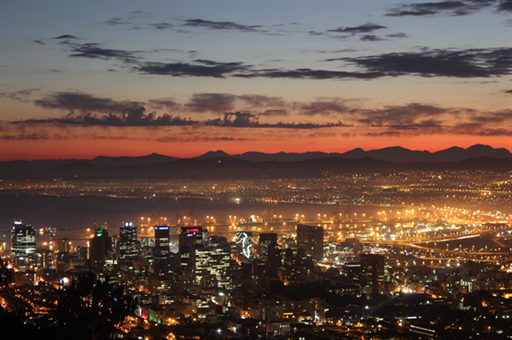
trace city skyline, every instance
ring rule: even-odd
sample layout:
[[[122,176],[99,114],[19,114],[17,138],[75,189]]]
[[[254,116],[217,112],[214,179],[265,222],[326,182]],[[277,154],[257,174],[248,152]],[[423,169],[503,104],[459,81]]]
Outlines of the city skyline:
[[[212,150],[223,150],[230,154],[257,151],[269,153],[318,151],[342,153],[359,147],[368,150],[394,146],[434,152],[456,146],[466,148],[477,143],[512,150],[511,86],[510,82],[512,7],[510,0],[429,2],[278,2],[143,2],[2,2],[2,75],[0,160],[75,158],[93,158],[97,156],[138,156],[156,153],[180,157],[194,157]]]

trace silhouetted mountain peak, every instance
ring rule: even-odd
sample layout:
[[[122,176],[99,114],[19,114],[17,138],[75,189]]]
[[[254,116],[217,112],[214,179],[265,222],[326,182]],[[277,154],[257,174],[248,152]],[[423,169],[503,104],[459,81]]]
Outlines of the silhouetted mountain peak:
[[[219,157],[232,157],[232,156],[221,150],[216,150],[218,151],[210,151],[197,157],[193,157],[196,159],[216,158]]]

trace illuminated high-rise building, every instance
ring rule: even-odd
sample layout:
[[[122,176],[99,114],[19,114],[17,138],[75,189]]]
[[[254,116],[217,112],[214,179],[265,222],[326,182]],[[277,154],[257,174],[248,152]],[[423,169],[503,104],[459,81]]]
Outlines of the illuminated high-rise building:
[[[155,234],[155,247],[154,245],[155,260],[167,260],[169,255],[169,250],[170,230],[169,226],[154,226]]]
[[[273,233],[262,233],[259,237],[259,257],[261,261],[267,262],[269,257],[269,248],[273,246],[277,245],[277,234]]]
[[[137,227],[131,222],[125,222],[124,226],[120,227],[120,237],[118,245],[119,253],[119,260],[134,260],[138,258],[139,254],[140,244],[137,238]]]
[[[70,240],[67,238],[62,238],[61,240],[60,238],[60,243],[59,250],[62,252],[70,252],[70,245],[71,247]]]
[[[323,231],[324,231],[322,227],[297,224],[297,249],[306,251],[306,254],[311,255],[314,260],[319,261],[323,260]]]
[[[90,256],[91,263],[99,262],[103,262],[108,254],[108,252],[112,250],[111,245],[111,240],[109,236],[107,230],[100,227],[101,228],[96,228],[94,237],[91,241],[90,246],[90,252],[89,256]]]
[[[179,237],[179,249],[180,263],[182,270],[186,273],[194,273],[195,259],[195,249],[203,247],[203,232],[202,227],[199,227],[181,227]]]
[[[48,269],[53,265],[54,255],[52,251],[43,248],[41,249],[38,248],[35,253],[35,261],[34,266],[39,269]]]
[[[195,226],[193,227],[181,227],[179,237],[179,247],[186,246],[203,246],[203,228],[199,226]]]
[[[195,262],[194,279],[196,285],[200,285],[207,286],[213,282],[220,288],[228,288],[231,283],[228,273],[230,265],[231,254],[230,253],[230,247],[226,245],[227,246],[211,247],[203,247],[195,249]]]
[[[241,262],[248,262],[253,260],[253,243],[252,232],[239,231],[235,232],[237,250],[238,260]]]
[[[383,255],[373,254],[360,254],[361,266],[361,270],[360,279],[363,293],[379,294],[384,292],[384,265],[385,263]]]
[[[11,250],[12,258],[14,262],[21,270],[25,270],[30,269],[34,262],[34,255],[36,250],[35,233],[34,229],[29,225],[23,225],[21,220],[19,221],[14,221],[14,223],[11,232]]]

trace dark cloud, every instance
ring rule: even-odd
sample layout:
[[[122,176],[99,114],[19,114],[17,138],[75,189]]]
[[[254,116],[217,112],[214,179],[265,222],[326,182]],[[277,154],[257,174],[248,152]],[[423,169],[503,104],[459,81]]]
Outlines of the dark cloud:
[[[59,36],[52,38],[55,39],[61,40],[66,39],[66,40],[73,39],[80,39],[77,37],[72,35],[66,34],[64,35]]]
[[[198,94],[193,94],[189,101],[185,106],[189,108],[191,111],[200,112],[213,112],[220,113],[230,111],[234,108],[234,103],[236,99],[236,95],[217,93],[196,93]]]
[[[33,40],[33,42],[41,45],[45,45],[45,43],[43,41],[39,40]]]
[[[498,5],[497,7],[497,11],[500,12],[512,12],[512,0],[500,0]]]
[[[512,136],[512,132],[510,129],[485,127],[478,123],[461,123],[447,129],[444,131],[451,134],[466,135],[489,136]]]
[[[447,0],[449,1],[433,2],[424,2],[404,4],[390,10],[386,15],[394,17],[407,16],[420,16],[441,15],[462,16],[467,15],[491,6],[495,5],[496,0],[463,0],[455,1]]]
[[[311,116],[322,115],[329,115],[335,113],[335,114],[348,113],[350,110],[345,104],[342,100],[336,99],[331,99],[329,100],[317,100],[313,102],[306,104],[299,104],[297,108],[299,114]]]
[[[57,124],[74,125],[97,126],[114,126],[118,127],[129,126],[140,126],[144,127],[157,126],[188,126],[198,124],[199,122],[177,116],[172,116],[165,114],[157,117],[155,112],[145,114],[145,108],[141,107],[136,109],[129,109],[125,110],[120,114],[109,114],[100,116],[89,113],[73,113],[69,114],[65,117],[45,119],[30,119],[22,121],[16,121],[11,124],[19,124],[23,123],[36,124]]]
[[[144,106],[139,108],[126,110],[120,114],[116,114],[96,115],[89,113],[70,114],[65,117],[44,119],[32,119],[10,122],[10,124],[21,126],[22,125],[33,125],[50,124],[80,126],[101,126],[124,127],[191,126],[234,127],[235,128],[273,128],[296,129],[311,129],[347,126],[340,122],[334,123],[270,123],[259,123],[257,115],[248,113],[234,112],[225,113],[223,118],[212,119],[204,121],[199,121],[166,114],[158,116],[153,112],[146,114]]]
[[[493,49],[473,49],[454,51],[456,50],[432,50],[424,49],[423,51],[414,53],[394,53],[363,57],[330,59],[326,61],[342,60],[354,63],[364,68],[367,72],[381,76],[418,75],[425,77],[432,77],[437,76],[467,78],[474,77],[482,77],[501,76],[510,74],[510,67],[512,60],[512,48],[495,48]]]
[[[512,111],[508,111],[510,112],[494,112],[483,114],[473,114],[470,116],[470,120],[474,122],[476,122],[480,124],[485,124],[494,123],[492,124],[507,122],[512,122]]]
[[[386,35],[386,37],[395,38],[404,38],[408,37],[408,35],[404,33],[394,33],[396,34],[392,34]]]
[[[508,93],[508,94],[512,93],[512,90],[505,90],[504,93]]]
[[[149,100],[149,104],[153,107],[157,109],[161,109],[164,108],[172,110],[175,110],[181,107],[183,106],[173,100],[174,99],[169,98],[167,99],[155,99]]]
[[[241,137],[228,137],[224,136],[220,137],[200,136],[187,137],[179,136],[166,136],[168,137],[157,138],[156,141],[161,142],[212,142],[235,141],[254,141],[254,139]]]
[[[252,25],[250,26],[238,24],[234,22],[220,22],[198,19],[188,19],[183,26],[192,27],[199,27],[218,30],[234,30],[252,32],[257,31],[263,26],[257,25]]]
[[[84,44],[71,44],[72,48],[72,54],[70,54],[70,57],[77,57],[95,59],[114,59],[122,61],[126,63],[131,63],[135,62],[139,58],[136,56],[137,52],[123,50],[107,49],[100,47],[100,44],[94,43],[86,43]]]
[[[282,109],[280,110],[266,110],[263,112],[257,114],[260,116],[286,116],[290,114],[289,111]]]
[[[277,123],[260,123],[258,120],[258,116],[254,114],[238,112],[229,113],[225,113],[223,118],[212,119],[205,122],[205,126],[227,127],[248,128],[273,128],[296,129],[314,129],[319,128],[348,126],[341,123],[342,122],[332,123],[285,123],[281,122]]]
[[[340,50],[326,51],[316,51],[316,52],[324,54],[333,53],[345,53],[352,52],[356,52],[359,50],[352,48],[349,48]]]
[[[129,24],[131,23],[121,18],[112,18],[104,22],[106,23],[106,24],[114,26],[115,25],[124,25]]]
[[[200,64],[178,63],[166,63],[152,62],[142,63],[133,69],[145,74],[160,75],[167,75],[177,77],[185,77],[189,76],[204,77],[223,78],[230,73],[237,71],[243,71],[249,68],[238,62],[222,63],[204,60],[197,60],[195,62]]]
[[[251,78],[255,77],[274,78],[306,79],[315,79],[319,80],[326,79],[347,79],[351,78],[358,79],[373,79],[384,76],[385,74],[378,72],[348,72],[342,71],[320,70],[305,69],[287,70],[281,70],[274,69],[270,70],[260,70],[233,75],[237,77]]]
[[[329,31],[327,32],[344,33],[348,33],[353,35],[361,33],[368,33],[381,29],[388,28],[385,26],[383,26],[371,23],[368,23],[363,25],[355,27],[340,27],[336,29],[327,30]]]
[[[373,35],[364,35],[359,39],[362,41],[382,41],[386,39]]]
[[[403,106],[387,106],[382,109],[366,110],[361,110],[358,112],[362,117],[357,122],[374,126],[381,126],[385,125],[394,126],[418,126],[418,120],[422,119],[424,123],[426,119],[431,119],[431,117],[436,117],[449,112],[449,110],[430,105],[413,103]],[[438,122],[435,123],[437,126]]]
[[[30,102],[29,98],[31,94],[37,91],[40,91],[40,89],[35,88],[33,89],[28,89],[11,92],[2,93],[2,97],[8,98],[12,100],[23,102]]]
[[[77,92],[58,92],[53,94],[47,95],[42,99],[33,101],[35,105],[47,109],[51,109],[71,111],[78,111],[83,113],[94,112],[122,112],[131,109],[137,109],[145,104],[141,102],[127,101],[116,101],[110,98],[106,98],[96,97],[85,93]]]
[[[253,108],[267,107],[271,106],[276,107],[281,107],[285,105],[285,102],[279,97],[270,97],[259,95],[240,95],[242,96],[237,96],[237,98]]]
[[[162,30],[169,29],[174,27],[175,26],[171,24],[166,22],[161,22],[159,23],[151,24],[151,26],[157,29]]]

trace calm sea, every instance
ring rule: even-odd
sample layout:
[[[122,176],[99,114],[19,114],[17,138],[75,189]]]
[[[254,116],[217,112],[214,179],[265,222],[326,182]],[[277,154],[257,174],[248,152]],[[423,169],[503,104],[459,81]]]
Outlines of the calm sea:
[[[214,216],[217,222],[229,221],[229,215],[247,219],[252,215],[261,215],[265,209],[265,203],[245,202],[238,203],[222,201],[194,200],[177,200],[171,199],[153,200],[138,198],[78,197],[64,197],[17,195],[2,195],[0,203],[0,238],[5,234],[8,241],[10,237],[10,231],[14,220],[22,220],[24,224],[31,224],[34,228],[57,227],[57,238],[66,237],[73,239],[85,234],[86,228],[92,228],[96,225],[107,225],[110,234],[117,234],[120,226],[125,222],[133,222],[138,225],[152,216],[154,210],[157,218],[161,220],[163,224],[176,223],[176,217],[181,210],[182,215],[188,215],[191,211],[193,203],[194,216],[199,224],[205,223],[207,216]],[[297,214],[304,215],[304,220],[315,220],[318,214],[325,215],[327,220],[333,215],[336,209],[335,205],[319,204],[279,204],[279,214],[284,219],[293,219]],[[375,215],[381,207],[351,206],[349,212],[360,214]],[[341,206],[338,212],[344,212],[348,206]]]

